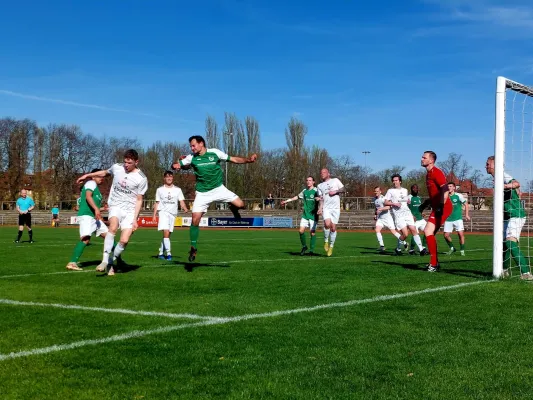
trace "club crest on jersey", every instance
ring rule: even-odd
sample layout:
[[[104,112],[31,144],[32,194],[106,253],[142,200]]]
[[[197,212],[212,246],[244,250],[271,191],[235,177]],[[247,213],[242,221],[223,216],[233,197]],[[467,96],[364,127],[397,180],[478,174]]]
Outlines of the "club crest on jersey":
[[[122,180],[121,182],[120,180],[120,186],[124,188],[128,187],[127,186],[127,182],[126,180]]]
[[[209,161],[214,161],[214,157],[210,156],[208,157]]]

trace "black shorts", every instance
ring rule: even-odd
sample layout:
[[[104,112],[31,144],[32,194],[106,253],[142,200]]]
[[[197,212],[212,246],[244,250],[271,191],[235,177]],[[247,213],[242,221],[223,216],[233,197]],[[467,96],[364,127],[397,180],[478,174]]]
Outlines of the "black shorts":
[[[23,226],[26,225],[27,227],[31,227],[31,213],[28,213],[24,214],[19,214],[19,226]]]
[[[54,214],[52,215],[53,219],[58,219],[58,214]]]

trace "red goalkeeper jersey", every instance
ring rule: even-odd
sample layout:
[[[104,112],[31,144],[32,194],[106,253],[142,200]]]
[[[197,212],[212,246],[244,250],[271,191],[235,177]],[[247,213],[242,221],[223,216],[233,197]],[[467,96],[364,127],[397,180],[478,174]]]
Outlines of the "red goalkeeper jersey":
[[[430,200],[431,207],[436,208],[441,202],[441,186],[447,183],[446,177],[442,170],[435,166],[431,170],[427,172],[426,179],[426,184]]]

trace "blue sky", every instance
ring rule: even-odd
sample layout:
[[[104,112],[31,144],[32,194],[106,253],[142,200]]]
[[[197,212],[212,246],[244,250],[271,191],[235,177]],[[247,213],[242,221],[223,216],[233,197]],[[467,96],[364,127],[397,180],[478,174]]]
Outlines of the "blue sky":
[[[363,149],[370,151],[366,164],[376,171],[395,164],[417,169],[422,151],[433,148],[443,159],[450,152],[462,153],[471,164],[482,171],[486,157],[493,152],[495,78],[500,74],[527,84],[533,84],[533,7],[524,0],[493,1],[489,0],[385,0],[375,3],[344,0],[318,1],[238,0],[172,1],[107,1],[49,1],[7,2],[3,4],[0,49],[0,115],[33,119],[42,125],[51,122],[79,124],[84,131],[99,136],[134,136],[146,144],[156,140],[185,142],[189,135],[203,133],[205,116],[210,112],[222,125],[224,111],[235,112],[239,117],[254,116],[259,120],[264,148],[285,146],[284,128],[292,115],[304,120],[310,130],[306,142],[326,147],[333,156],[350,154],[359,165],[364,163]]]

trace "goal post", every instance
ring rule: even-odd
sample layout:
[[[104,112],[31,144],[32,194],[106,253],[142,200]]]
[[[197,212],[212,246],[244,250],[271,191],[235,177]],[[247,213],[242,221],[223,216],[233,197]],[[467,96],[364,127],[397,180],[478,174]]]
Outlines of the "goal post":
[[[505,263],[505,269],[511,266],[509,271],[512,276],[514,272],[520,274],[520,270],[512,260],[504,260],[504,173],[509,174],[520,182],[520,191],[530,198],[533,161],[533,141],[533,88],[500,76],[497,78],[495,120],[494,164],[493,229],[493,276],[499,278],[503,276]],[[529,233],[527,215],[526,222],[522,230],[522,238],[526,240],[527,244],[520,247],[525,257],[529,261]],[[530,202],[526,200],[524,208],[526,212]]]

